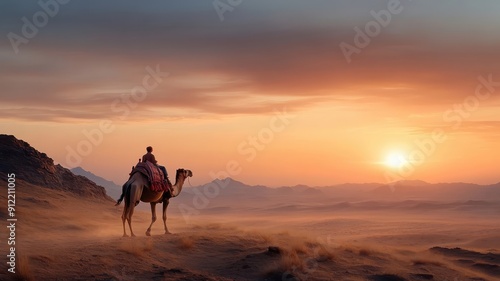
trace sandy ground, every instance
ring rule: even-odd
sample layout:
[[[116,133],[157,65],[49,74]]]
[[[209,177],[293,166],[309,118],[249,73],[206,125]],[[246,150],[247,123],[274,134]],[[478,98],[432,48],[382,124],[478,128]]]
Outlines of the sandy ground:
[[[17,189],[16,262],[16,276],[8,272],[4,261],[0,280],[409,280],[500,280],[500,205],[480,202],[465,202],[458,204],[427,202],[338,202],[327,205],[312,204],[308,206],[281,205],[274,208],[238,208],[237,202],[232,206],[207,210],[189,218],[189,223],[183,218],[174,198],[170,201],[168,225],[172,235],[164,235],[161,218],[154,224],[151,238],[144,235],[150,221],[150,213],[139,209],[134,215],[134,230],[139,237],[122,238],[121,207],[114,207],[112,202],[104,200],[95,201],[79,198],[71,194],[28,185],[20,182]],[[2,257],[7,251],[7,231],[1,231]],[[6,221],[6,211],[4,207],[0,213],[2,221]],[[6,203],[6,194],[0,194],[1,201]]]

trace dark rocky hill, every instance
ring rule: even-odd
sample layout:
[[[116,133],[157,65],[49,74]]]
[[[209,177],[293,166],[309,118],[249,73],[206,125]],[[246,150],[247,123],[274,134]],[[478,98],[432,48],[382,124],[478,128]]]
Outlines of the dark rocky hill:
[[[65,168],[60,165],[54,165],[54,161],[44,153],[38,151],[27,143],[11,135],[0,134],[0,176],[5,179],[7,174],[11,173],[15,173],[17,180],[21,180],[31,184],[47,188],[71,192],[83,196],[101,198],[109,198],[106,194],[105,189],[84,177],[73,174],[70,170]]]

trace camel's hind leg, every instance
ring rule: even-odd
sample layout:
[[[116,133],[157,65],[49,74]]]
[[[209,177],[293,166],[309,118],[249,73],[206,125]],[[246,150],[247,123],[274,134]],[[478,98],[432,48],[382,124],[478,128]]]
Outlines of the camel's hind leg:
[[[125,222],[128,218],[128,214],[130,211],[131,204],[129,202],[130,198],[129,187],[128,182],[123,185],[122,189],[122,193],[120,198],[115,206],[119,204],[125,198],[125,202],[123,212],[121,218],[122,218],[123,232],[123,237],[128,237],[127,233],[126,232]]]
[[[123,237],[128,237],[127,232],[126,234],[125,220],[128,223],[132,238],[133,237],[135,236],[132,229],[131,222],[132,215],[135,207],[128,202],[126,202],[122,216],[123,230]]]
[[[127,210],[128,212],[127,203],[124,207],[124,208],[121,218],[122,218],[123,230],[123,237],[128,237],[128,235],[127,235],[125,226],[126,216]]]
[[[150,202],[151,206],[152,220],[150,225],[146,232],[147,237],[152,235],[150,234],[153,223],[155,222],[157,217],[156,216],[156,203]]]
[[[130,229],[131,236],[135,236],[132,227],[132,218],[134,211],[135,207],[140,201],[145,183],[144,184],[145,179],[143,177],[140,173],[135,173],[129,180],[127,184],[126,183],[126,188],[121,191],[125,191],[125,205],[122,217],[123,228],[124,232],[124,236],[127,236],[125,224],[125,220],[127,221]]]
[[[128,210],[126,214],[126,218],[129,225],[130,232],[132,237],[135,237],[135,235],[132,228],[132,217],[134,212],[135,206],[139,203],[142,193],[143,185],[140,183],[135,182],[131,184],[129,192],[129,196],[127,199],[128,206]]]
[[[133,233],[131,221],[135,206],[134,205],[130,205],[129,208],[128,213],[126,218],[128,223],[131,234],[131,237],[133,237],[137,236]]]

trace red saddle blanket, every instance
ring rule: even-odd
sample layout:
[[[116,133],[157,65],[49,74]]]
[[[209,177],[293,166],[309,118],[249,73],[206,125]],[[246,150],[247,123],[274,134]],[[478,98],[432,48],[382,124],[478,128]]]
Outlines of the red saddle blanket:
[[[171,182],[164,180],[164,176],[162,171],[155,165],[148,161],[146,162],[140,162],[135,166],[130,174],[130,176],[138,172],[142,174],[148,178],[149,188],[153,191],[157,192],[166,191],[170,191],[172,187]]]

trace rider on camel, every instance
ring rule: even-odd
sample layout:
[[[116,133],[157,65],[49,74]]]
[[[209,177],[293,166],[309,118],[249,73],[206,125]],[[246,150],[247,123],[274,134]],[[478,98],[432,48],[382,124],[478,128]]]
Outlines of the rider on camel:
[[[155,165],[163,172],[164,178],[169,184],[170,187],[170,181],[169,181],[167,172],[165,167],[163,166],[158,165],[154,155],[152,154],[153,148],[150,146],[149,146],[146,148],[147,152],[142,158],[142,162],[146,162],[148,161],[154,164]]]

